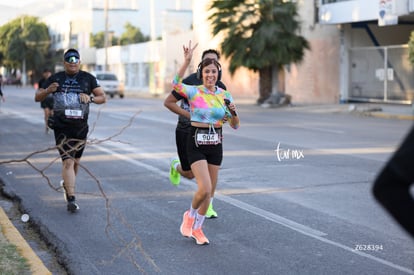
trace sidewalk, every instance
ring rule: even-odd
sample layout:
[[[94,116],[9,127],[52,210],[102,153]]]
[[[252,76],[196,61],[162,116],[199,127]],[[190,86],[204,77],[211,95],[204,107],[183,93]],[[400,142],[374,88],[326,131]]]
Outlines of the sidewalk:
[[[354,106],[356,106],[356,110],[364,114],[371,116],[377,117],[394,119],[409,120],[414,120],[414,106],[410,105],[402,105],[380,104],[359,104]]]
[[[369,116],[381,118],[403,120],[414,120],[414,110],[413,106],[409,105],[395,104],[373,103],[347,103],[343,104],[335,104],[313,105],[294,105],[289,106],[277,107],[275,108],[289,108],[293,111],[299,111],[315,113],[346,113],[365,116]]]

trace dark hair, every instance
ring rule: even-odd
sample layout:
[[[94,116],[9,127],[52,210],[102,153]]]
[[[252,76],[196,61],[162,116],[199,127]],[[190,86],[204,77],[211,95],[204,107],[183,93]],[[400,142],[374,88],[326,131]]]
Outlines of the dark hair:
[[[51,70],[47,68],[46,67],[43,71],[43,73],[50,72],[51,72]]]
[[[199,64],[197,70],[196,75],[198,79],[202,79],[202,72],[203,68],[209,65],[213,64],[217,67],[218,71],[218,80],[222,79],[221,78],[221,65],[217,60],[210,58],[205,58],[207,59],[203,59]]]
[[[216,60],[211,58],[205,58],[207,59],[203,59],[200,63],[201,65],[201,69],[202,69],[207,66],[211,64],[214,64],[219,70],[221,67],[220,63]]]
[[[205,55],[210,54],[215,54],[217,55],[217,59],[220,59],[220,54],[217,50],[211,49],[207,49],[209,50],[205,50],[202,54],[202,59],[204,59]]]

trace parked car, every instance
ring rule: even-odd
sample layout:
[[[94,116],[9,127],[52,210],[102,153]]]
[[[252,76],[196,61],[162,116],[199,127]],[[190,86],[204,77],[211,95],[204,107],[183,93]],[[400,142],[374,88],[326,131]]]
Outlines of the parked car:
[[[99,71],[94,71],[90,73],[95,76],[99,82],[105,93],[111,97],[112,99],[115,95],[119,95],[120,99],[124,97],[124,90],[123,86],[120,82],[115,74],[111,72]]]

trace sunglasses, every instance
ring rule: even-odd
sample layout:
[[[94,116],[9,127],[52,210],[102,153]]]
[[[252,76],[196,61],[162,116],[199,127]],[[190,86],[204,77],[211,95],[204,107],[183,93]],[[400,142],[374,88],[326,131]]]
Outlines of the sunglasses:
[[[80,59],[74,56],[69,57],[65,58],[65,62],[73,64],[75,64],[79,63]]]

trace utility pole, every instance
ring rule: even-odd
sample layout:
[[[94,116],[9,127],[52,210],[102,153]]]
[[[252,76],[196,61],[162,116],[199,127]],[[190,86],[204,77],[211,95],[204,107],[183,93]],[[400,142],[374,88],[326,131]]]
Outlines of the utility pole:
[[[150,3],[150,45],[151,43],[150,50],[150,71],[149,82],[150,94],[157,95],[157,85],[156,81],[157,81],[155,74],[156,74],[155,65],[155,43],[156,39],[155,34],[155,25],[154,4],[154,0],[151,0]]]
[[[27,84],[26,71],[26,50],[23,55],[22,68],[21,77],[20,81],[22,82],[22,85],[26,85]],[[24,17],[26,16],[22,16],[21,19],[21,24],[22,32],[24,32]]]
[[[105,0],[104,7],[104,17],[105,23],[104,40],[105,62],[103,70],[106,71],[108,70],[108,40],[109,42],[108,35],[108,30],[109,26],[108,19],[108,0]]]

